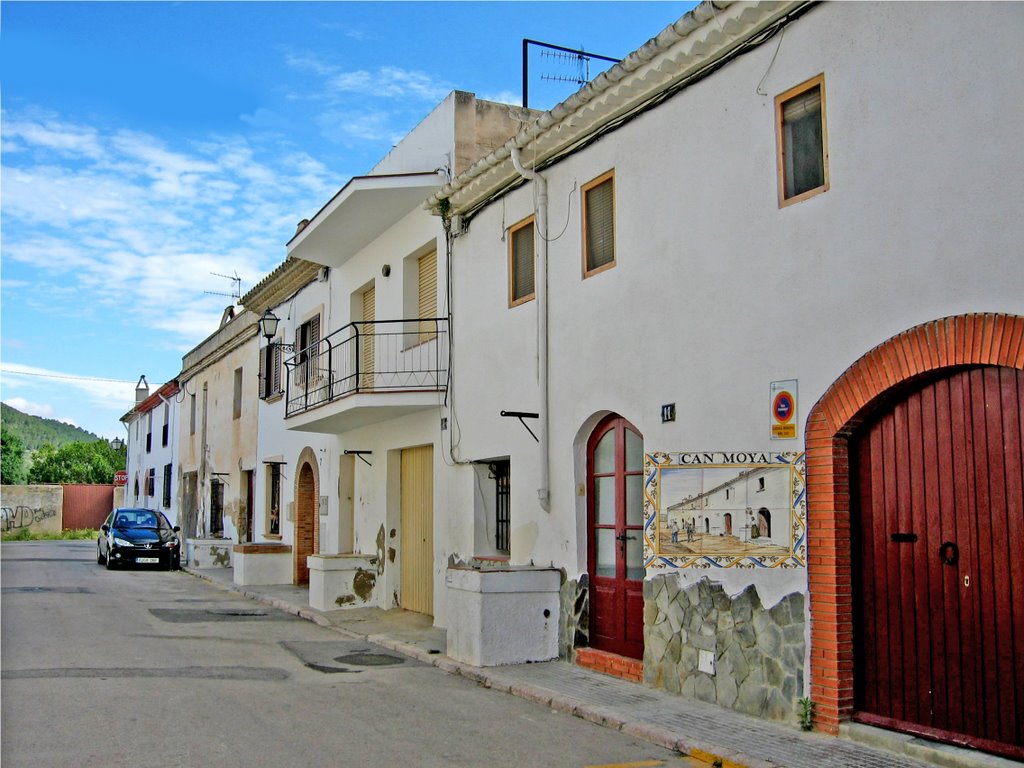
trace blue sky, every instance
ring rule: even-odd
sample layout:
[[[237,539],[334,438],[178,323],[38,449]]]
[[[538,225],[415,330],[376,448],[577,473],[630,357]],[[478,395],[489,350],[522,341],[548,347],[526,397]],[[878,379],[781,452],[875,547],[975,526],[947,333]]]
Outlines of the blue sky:
[[[20,410],[76,424],[107,438],[124,434],[118,420],[133,404],[135,383],[142,373],[155,385],[179,373],[182,355],[215,330],[229,297],[231,281],[211,273],[240,276],[243,294],[282,261],[298,220],[312,216],[352,175],[364,174],[452,89],[470,90],[482,98],[521,103],[521,42],[524,37],[614,57],[626,56],[694,6],[692,2],[455,3],[305,2],[3,2],[0,6],[0,63],[2,120],[0,230],[0,399]],[[532,51],[529,106],[547,109],[568,96],[577,86],[540,79],[542,75],[576,77],[577,69]],[[604,67],[595,61],[591,78]]]

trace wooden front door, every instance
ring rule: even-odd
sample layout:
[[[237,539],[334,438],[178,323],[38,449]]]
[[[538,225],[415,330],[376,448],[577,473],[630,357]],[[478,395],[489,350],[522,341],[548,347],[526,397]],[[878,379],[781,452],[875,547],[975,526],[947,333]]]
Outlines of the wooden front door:
[[[643,658],[643,581],[645,573],[643,563],[643,443],[641,434],[625,419],[612,414],[599,424],[588,441],[588,568],[590,584],[590,642],[593,647],[638,659]]]
[[[433,615],[433,451],[431,445],[402,450],[401,455],[401,491],[400,511],[401,523],[400,600],[402,609]]]
[[[299,471],[295,504],[294,571],[294,584],[305,585],[309,583],[309,570],[307,560],[308,555],[318,554],[318,532],[319,526],[318,503],[314,473],[309,463],[305,461]]]
[[[855,653],[854,719],[1024,759],[1024,458],[1024,370],[987,367],[960,371],[921,386],[868,421],[851,441],[854,555]]]

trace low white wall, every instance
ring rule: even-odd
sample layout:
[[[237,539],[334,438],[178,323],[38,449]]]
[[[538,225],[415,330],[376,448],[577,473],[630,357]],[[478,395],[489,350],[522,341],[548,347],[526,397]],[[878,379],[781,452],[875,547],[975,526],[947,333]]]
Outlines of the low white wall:
[[[188,539],[186,543],[187,563],[190,567],[198,569],[227,568],[232,566],[231,558],[233,542],[229,539]]]
[[[317,610],[326,611],[377,604],[376,598],[378,575],[377,560],[376,556],[357,554],[313,555],[307,558],[310,578],[309,587],[309,606]]]
[[[239,585],[260,585],[291,584],[293,579],[293,562],[291,545],[277,544],[240,544],[233,547],[233,582]]]
[[[453,659],[480,667],[551,660],[558,657],[559,595],[561,575],[557,569],[507,568],[486,569],[449,567],[446,574],[448,602],[447,654]]]

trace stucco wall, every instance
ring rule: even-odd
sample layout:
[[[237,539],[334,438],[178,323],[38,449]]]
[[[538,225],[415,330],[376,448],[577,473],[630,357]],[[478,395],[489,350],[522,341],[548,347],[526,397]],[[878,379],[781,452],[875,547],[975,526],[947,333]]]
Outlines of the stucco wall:
[[[570,583],[586,572],[586,439],[603,414],[617,412],[639,428],[647,451],[803,451],[803,422],[814,403],[848,366],[877,344],[924,321],[967,312],[1024,312],[1024,267],[1017,255],[1024,228],[1016,209],[1024,187],[1016,127],[1024,116],[1024,83],[1017,75],[1024,61],[1018,42],[1024,8],[990,3],[968,13],[961,4],[830,4],[818,5],[778,37],[544,172],[549,196],[550,513],[538,505],[539,468],[537,444],[516,420],[499,418],[500,410],[539,411],[537,300],[507,309],[508,251],[502,232],[533,212],[535,189],[529,184],[479,212],[454,244],[454,312],[459,319],[453,359],[480,371],[477,377],[456,377],[450,399],[459,416],[462,455],[467,457],[512,456],[512,561],[564,566]],[[778,206],[774,96],[824,73],[831,189],[785,209]],[[583,279],[580,186],[614,169],[616,266]],[[804,567],[670,570],[679,591],[709,576],[732,598],[753,585],[764,607],[808,590]],[[771,440],[770,382],[798,380],[797,439]],[[661,423],[661,404],[675,403],[676,420]],[[648,579],[664,573],[649,567]]]
[[[27,485],[21,486],[5,485],[0,487],[0,507],[2,507],[0,522],[0,531],[12,533],[27,529],[33,532],[61,532],[62,525],[63,488],[59,485]]]

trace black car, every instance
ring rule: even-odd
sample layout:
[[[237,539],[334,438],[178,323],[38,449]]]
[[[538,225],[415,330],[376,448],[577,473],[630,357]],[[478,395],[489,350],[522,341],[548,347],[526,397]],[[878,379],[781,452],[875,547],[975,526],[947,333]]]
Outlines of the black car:
[[[102,526],[97,543],[97,562],[110,569],[123,564],[157,565],[169,569],[179,569],[181,554],[180,528],[171,524],[161,511],[133,508],[119,508],[112,511]]]

